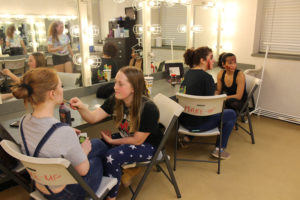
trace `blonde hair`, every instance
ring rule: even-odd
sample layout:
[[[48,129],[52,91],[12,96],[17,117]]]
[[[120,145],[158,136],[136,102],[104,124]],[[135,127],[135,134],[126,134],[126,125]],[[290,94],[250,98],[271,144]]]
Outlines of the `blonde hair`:
[[[134,91],[132,104],[131,105],[129,109],[130,128],[129,132],[134,132],[138,130],[139,128],[140,121],[140,117],[142,106],[143,96],[149,97],[147,88],[146,87],[144,78],[143,74],[141,70],[137,68],[127,66],[129,67],[124,67],[119,70],[119,72],[122,72],[126,76]],[[121,100],[116,99],[116,103],[114,109],[114,120],[117,127],[119,127],[122,122],[124,114],[124,109],[125,105],[123,101]]]
[[[53,21],[50,25],[48,31],[48,35],[51,36],[52,36],[52,38],[53,42],[58,41],[59,41],[58,37],[57,28],[60,24],[63,24],[63,22],[58,20],[59,21]]]
[[[12,94],[18,99],[24,99],[24,103],[26,107],[29,102],[32,105],[37,105],[46,101],[46,93],[49,91],[54,90],[57,88],[59,81],[58,76],[55,70],[50,68],[41,67],[39,68],[35,68],[26,72],[21,79],[20,83],[18,83],[12,87]]]

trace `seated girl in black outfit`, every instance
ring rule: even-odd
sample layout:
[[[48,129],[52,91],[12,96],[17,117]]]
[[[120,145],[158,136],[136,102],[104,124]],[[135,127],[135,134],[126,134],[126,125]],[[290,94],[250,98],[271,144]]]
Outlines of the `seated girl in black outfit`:
[[[219,57],[218,66],[222,67],[223,69],[218,73],[217,80],[217,87],[216,94],[227,94],[227,99],[225,102],[225,107],[228,108],[236,110],[234,111],[238,111],[241,109],[247,98],[246,86],[245,81],[245,76],[243,72],[237,69],[236,57],[234,54],[230,53],[222,53]]]
[[[112,58],[116,56],[117,52],[118,51],[116,46],[112,43],[108,42],[103,46],[103,55],[101,58],[102,61],[100,67],[98,68],[92,69],[92,84],[97,83],[102,80],[104,80],[104,75],[103,71],[106,67],[111,69],[111,78],[115,78],[119,68],[113,60]]]
[[[214,61],[212,50],[208,47],[201,47],[196,49],[187,49],[184,55],[185,64],[190,65],[190,70],[187,71],[184,76],[184,80],[181,84],[180,88],[180,92],[185,94],[201,96],[213,96],[215,92],[215,86],[214,81],[211,75],[206,72],[208,70],[212,70]],[[203,116],[195,116],[184,113],[182,113],[179,118],[179,122],[187,129],[191,131],[206,131],[216,127],[219,125],[222,116],[221,113],[209,116],[201,117]],[[225,149],[236,120],[236,113],[231,109],[224,109],[223,117],[222,136],[222,143],[220,148],[218,141],[216,143],[216,147],[213,151],[211,155],[218,158],[219,154],[219,151],[221,151],[221,159],[228,159],[230,155]],[[183,140],[186,142],[190,141],[191,137],[184,136]]]

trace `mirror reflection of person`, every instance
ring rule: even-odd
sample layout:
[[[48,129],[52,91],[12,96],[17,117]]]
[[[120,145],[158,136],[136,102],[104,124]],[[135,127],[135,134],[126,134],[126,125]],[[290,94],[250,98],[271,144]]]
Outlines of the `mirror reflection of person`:
[[[7,27],[6,32],[6,47],[9,47],[11,52],[10,55],[20,55],[27,54],[27,50],[25,45],[24,42],[20,36],[15,33],[16,29],[14,25],[11,25]],[[22,49],[23,47],[23,51]]]
[[[98,68],[92,69],[92,83],[98,83],[99,81],[104,79],[104,76],[103,71],[106,67],[110,69],[111,69],[111,78],[115,78],[116,75],[118,71],[118,67],[115,62],[114,63],[113,57],[115,57],[117,53],[117,48],[113,43],[107,42],[103,47],[103,55],[101,58],[102,61],[100,67]]]
[[[46,60],[43,54],[39,52],[35,52],[29,56],[28,61],[29,70],[40,67],[46,67]],[[12,80],[12,81],[17,83],[20,82],[20,77],[18,77],[14,74],[8,69],[3,69],[2,72],[2,74],[9,76]]]
[[[39,52],[35,52],[29,56],[28,61],[29,70],[40,67],[45,67],[46,65],[46,60],[43,54]],[[0,72],[3,74],[10,77],[14,83],[20,83],[21,79],[21,78],[12,73],[9,69],[4,69]],[[13,97],[12,93],[8,93],[4,94],[1,94],[2,101],[3,100],[9,99]]]
[[[73,57],[73,54],[71,46],[69,37],[65,34],[63,34],[64,29],[64,25],[63,22],[59,21],[54,21],[50,26],[48,32],[49,36],[48,41],[48,51],[52,53],[52,55],[54,67],[58,72],[64,72],[71,73],[73,72],[73,68],[71,59],[69,56]]]

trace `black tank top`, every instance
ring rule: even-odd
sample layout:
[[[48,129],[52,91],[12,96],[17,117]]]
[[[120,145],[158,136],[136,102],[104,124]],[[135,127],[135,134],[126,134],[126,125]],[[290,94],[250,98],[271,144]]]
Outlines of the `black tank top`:
[[[222,76],[221,80],[222,84],[222,86],[221,93],[223,94],[232,95],[236,94],[237,89],[237,85],[236,80],[238,74],[240,70],[235,70],[234,74],[233,79],[232,85],[229,87],[227,87],[224,80],[225,78],[226,70],[224,70]],[[241,101],[245,102],[247,98],[246,84],[245,82],[245,86],[243,94]]]

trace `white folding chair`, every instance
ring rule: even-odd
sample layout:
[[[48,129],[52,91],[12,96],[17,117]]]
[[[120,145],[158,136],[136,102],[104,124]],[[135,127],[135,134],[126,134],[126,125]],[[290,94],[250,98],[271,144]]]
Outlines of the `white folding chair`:
[[[219,146],[221,146],[222,140],[222,124],[224,105],[224,101],[227,99],[225,94],[221,95],[211,96],[202,96],[190,95],[179,93],[177,93],[176,96],[180,105],[184,107],[184,113],[195,116],[208,116],[216,114],[221,112],[221,118],[219,126],[207,131],[197,132],[192,132],[180,125],[176,136],[174,155],[174,170],[176,170],[176,161],[186,161],[201,162],[218,163],[218,169],[217,173],[220,174],[220,163],[221,157],[220,155],[221,151],[219,151],[219,157],[217,161],[207,160],[199,160],[191,159],[177,158],[177,148],[178,134],[182,134],[187,135],[199,137],[215,136],[219,136]],[[216,144],[214,143],[203,143],[206,144]]]
[[[244,117],[247,117],[247,119],[249,127],[248,128],[250,129],[246,129],[242,124],[237,121],[236,124],[236,130],[239,127],[252,137],[251,138],[252,144],[255,144],[254,134],[252,126],[252,124],[250,116],[250,109],[248,108],[255,109],[255,107],[254,94],[257,88],[261,85],[262,81],[261,79],[245,74],[246,84],[246,90],[248,95],[247,98],[246,102],[245,102],[240,111],[238,111],[238,116],[237,118],[238,119],[240,116],[245,123],[245,121]]]
[[[33,180],[38,183],[42,185],[53,186],[57,186],[71,184],[80,184],[87,193],[91,199],[97,200],[104,199],[107,194],[117,183],[117,179],[115,178],[103,177],[99,188],[96,193],[94,192],[77,172],[72,166],[68,160],[61,158],[39,158],[27,156],[21,153],[20,148],[16,144],[11,141],[7,140],[2,140],[0,144],[5,151],[13,157],[21,161]],[[40,192],[36,190],[29,195],[35,199],[46,199]]]
[[[26,58],[22,58],[18,59],[6,59],[3,61],[5,65],[5,68],[11,70],[14,74],[19,75],[21,75],[25,73],[25,62]]]
[[[73,88],[77,86],[79,86],[78,79],[80,78],[81,74],[79,73],[69,73],[61,72],[57,72],[57,73],[61,80],[62,84],[64,88],[65,89],[69,89]]]
[[[145,166],[147,167],[142,178],[141,178],[135,191],[130,187],[132,194],[133,192],[132,200],[136,199],[136,198],[152,168],[155,164],[159,171],[162,171],[165,176],[166,176],[173,186],[176,192],[177,198],[182,198],[174,175],[169,161],[169,157],[166,153],[165,149],[165,145],[167,140],[171,134],[173,128],[177,121],[179,116],[183,110],[181,106],[174,101],[167,97],[159,93],[152,99],[158,108],[160,113],[160,117],[159,122],[163,125],[165,129],[164,131],[164,135],[151,161],[145,162],[135,163],[122,166],[124,168],[138,167]],[[166,164],[169,175],[161,168],[159,164],[164,162]]]

